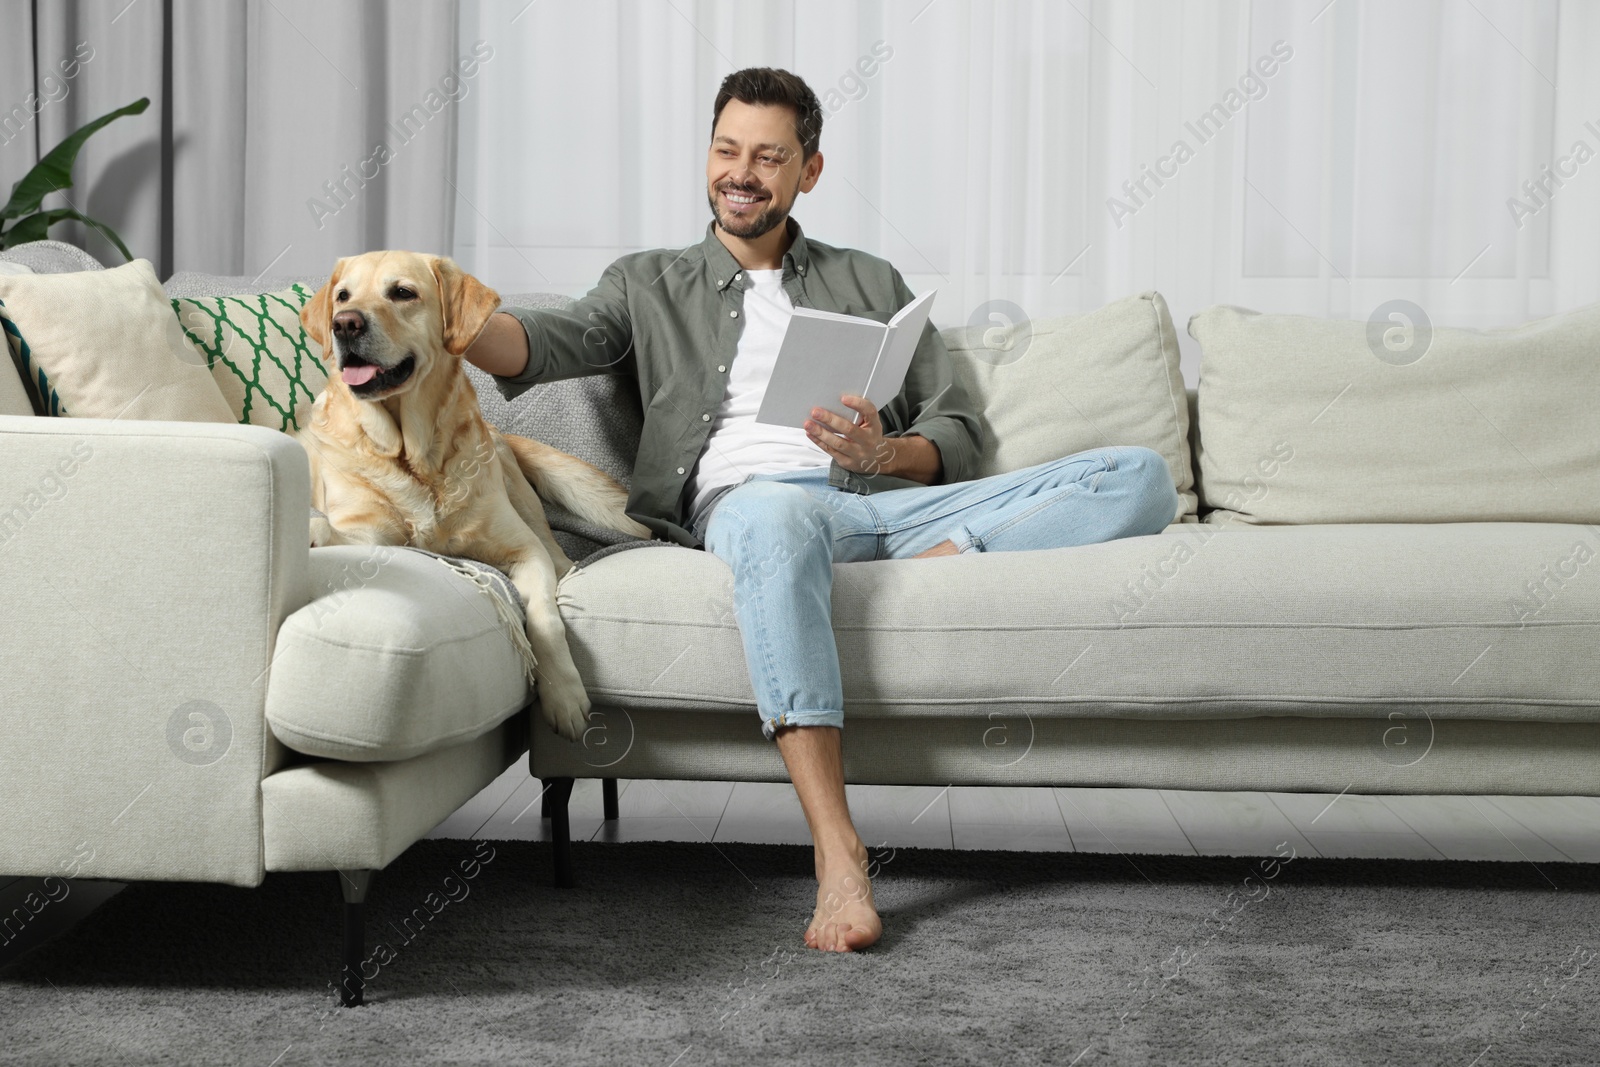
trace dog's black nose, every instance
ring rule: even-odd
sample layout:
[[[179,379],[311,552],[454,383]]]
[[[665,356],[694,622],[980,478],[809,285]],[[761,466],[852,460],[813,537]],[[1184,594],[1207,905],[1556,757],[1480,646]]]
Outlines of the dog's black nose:
[[[332,321],[332,328],[335,336],[342,340],[350,340],[360,336],[365,330],[367,324],[363,314],[354,310],[344,310],[335,314]]]

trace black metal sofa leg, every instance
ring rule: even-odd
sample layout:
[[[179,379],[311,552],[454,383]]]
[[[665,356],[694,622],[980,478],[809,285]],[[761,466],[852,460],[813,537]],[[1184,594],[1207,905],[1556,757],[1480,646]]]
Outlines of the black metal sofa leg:
[[[554,866],[554,884],[561,888],[571,888],[574,884],[571,851],[569,804],[574,785],[574,779],[570,777],[558,777],[547,780],[544,796],[547,802],[551,826]]]
[[[362,1006],[364,998],[364,980],[361,970],[365,954],[365,902],[374,871],[368,869],[338,871],[344,906],[343,954],[340,981],[340,999],[343,1007]]]
[[[619,794],[617,780],[613,778],[606,778],[602,780],[603,804],[603,818],[607,821],[616,821],[619,817]],[[541,818],[550,818],[552,810],[550,795],[547,791],[541,799]]]
[[[603,800],[603,819],[607,821],[617,821],[619,817],[619,801],[618,784],[616,778],[606,778],[602,780]]]

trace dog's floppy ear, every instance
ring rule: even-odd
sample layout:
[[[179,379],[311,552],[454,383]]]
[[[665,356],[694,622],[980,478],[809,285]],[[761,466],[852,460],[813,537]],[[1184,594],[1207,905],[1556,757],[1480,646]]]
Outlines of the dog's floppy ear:
[[[432,262],[432,270],[438,285],[441,303],[444,347],[451,355],[461,356],[476,339],[491,315],[498,309],[500,302],[499,294],[471,275],[466,273],[449,257],[435,256]]]
[[[325,360],[328,355],[328,335],[332,314],[332,294],[336,289],[347,259],[339,258],[328,280],[301,310],[300,319],[306,332],[323,350]]]

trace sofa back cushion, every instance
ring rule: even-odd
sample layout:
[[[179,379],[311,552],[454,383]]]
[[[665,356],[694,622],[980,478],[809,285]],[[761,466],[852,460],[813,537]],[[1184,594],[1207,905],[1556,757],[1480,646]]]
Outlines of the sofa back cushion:
[[[957,377],[976,405],[985,436],[978,477],[1010,471],[1102,445],[1138,444],[1154,448],[1167,459],[1182,506],[1174,520],[1194,514],[1196,505],[1188,441],[1189,410],[1179,367],[1175,331],[1163,298],[1152,292],[1133,296],[1086,315],[984,327],[951,328],[941,331]],[[489,376],[468,365],[485,417],[502,431],[529,435],[590,462],[629,486],[643,422],[636,387],[632,380],[616,375],[581,376],[534,386],[509,403],[499,396]],[[525,307],[563,307],[572,301],[553,294],[502,295],[503,305]],[[626,535],[585,529],[598,542],[613,543]],[[554,528],[578,528],[547,504]]]
[[[1176,336],[1168,308],[1159,293],[1145,291],[1083,315],[946,329],[940,333],[950,352],[957,381],[966,388],[978,412],[984,438],[976,478],[1008,472],[1096,447],[1139,444],[1159,452],[1166,460],[1182,505],[1172,521],[1195,515],[1197,503],[1189,451],[1189,413]]]
[[[1214,307],[1192,317],[1188,331],[1203,347],[1198,397],[1199,487],[1208,522],[1267,524],[1494,521],[1591,523],[1600,517],[1600,304],[1509,329],[1410,328],[1405,320],[1368,322],[1261,313],[1237,307]]]

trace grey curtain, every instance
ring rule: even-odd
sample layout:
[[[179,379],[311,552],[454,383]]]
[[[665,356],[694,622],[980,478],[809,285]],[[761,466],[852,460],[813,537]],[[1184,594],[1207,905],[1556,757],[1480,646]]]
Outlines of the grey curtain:
[[[121,118],[92,136],[78,159],[73,190],[47,198],[46,206],[71,206],[113,227],[136,257],[152,259],[161,278],[183,269],[246,276],[314,274],[328,271],[337,257],[382,247],[449,253],[453,236],[458,99],[474,68],[471,47],[460,47],[455,0],[0,0],[0,189],[5,193],[43,154],[84,122],[147,95],[152,103],[143,115]],[[53,227],[49,236],[79,244],[110,266],[123,261],[115,246],[84,226]]]

